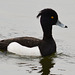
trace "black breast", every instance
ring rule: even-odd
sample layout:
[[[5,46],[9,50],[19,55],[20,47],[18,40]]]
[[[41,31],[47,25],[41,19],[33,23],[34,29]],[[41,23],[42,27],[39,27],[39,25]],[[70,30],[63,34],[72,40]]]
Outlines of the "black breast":
[[[42,55],[42,56],[46,56],[51,55],[51,54],[56,52],[56,46],[55,42],[53,38],[49,39],[51,40],[42,40],[40,43],[39,48]]]

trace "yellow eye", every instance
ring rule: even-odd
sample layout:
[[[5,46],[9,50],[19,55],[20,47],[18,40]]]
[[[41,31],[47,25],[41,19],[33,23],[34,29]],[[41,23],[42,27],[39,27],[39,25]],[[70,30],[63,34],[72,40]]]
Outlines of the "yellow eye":
[[[51,16],[51,19],[54,19],[54,16]]]

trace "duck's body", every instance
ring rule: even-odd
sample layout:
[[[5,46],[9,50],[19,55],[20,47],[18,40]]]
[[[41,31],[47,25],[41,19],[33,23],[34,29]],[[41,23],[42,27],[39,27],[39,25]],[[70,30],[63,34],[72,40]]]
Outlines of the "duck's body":
[[[42,56],[40,55],[45,56],[46,56],[51,54],[55,52],[56,52],[56,45],[54,39],[52,38],[45,40],[44,39],[42,40],[37,38],[29,37],[19,37],[15,38],[3,40],[0,41],[0,49],[6,51],[7,51],[21,55],[35,56]],[[39,51],[38,52],[38,50],[39,50]]]
[[[41,16],[40,21],[43,31],[43,39],[41,40],[36,38],[30,37],[19,37],[10,39],[2,40],[0,42],[0,49],[5,51],[8,50],[10,52],[18,54],[23,53],[20,55],[24,54],[22,55],[37,55],[46,56],[51,55],[51,54],[56,52],[56,45],[54,40],[52,36],[52,25],[56,25],[57,24],[64,28],[67,28],[67,26],[65,26],[60,22],[59,22],[57,13],[53,10],[51,9],[45,9],[43,10],[39,13],[37,17]],[[17,52],[19,53],[16,53]]]

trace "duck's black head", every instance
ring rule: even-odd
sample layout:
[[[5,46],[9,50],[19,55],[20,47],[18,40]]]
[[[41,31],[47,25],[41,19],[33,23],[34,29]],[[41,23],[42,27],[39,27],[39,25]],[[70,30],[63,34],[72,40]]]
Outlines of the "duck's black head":
[[[67,28],[67,26],[66,26],[59,21],[58,19],[58,15],[55,10],[47,8],[48,9],[45,9],[41,10],[39,14],[37,16],[38,19],[41,15],[40,23],[41,21],[41,25],[45,25],[43,24],[48,25],[58,25],[64,28]]]
[[[49,8],[43,10],[42,9],[38,15],[37,14],[37,19],[40,15],[41,16],[41,20],[40,18],[41,21],[41,24],[50,25],[55,25],[58,19],[58,15],[57,14],[53,9],[47,9]]]
[[[56,13],[57,12],[52,9],[46,8],[48,9],[41,10],[40,12],[37,16],[37,18],[40,17],[40,22],[44,33],[44,37],[45,36],[49,37],[52,33],[52,26],[54,25],[58,25],[64,28],[67,28],[67,26],[66,26],[59,21],[58,18],[58,14]]]

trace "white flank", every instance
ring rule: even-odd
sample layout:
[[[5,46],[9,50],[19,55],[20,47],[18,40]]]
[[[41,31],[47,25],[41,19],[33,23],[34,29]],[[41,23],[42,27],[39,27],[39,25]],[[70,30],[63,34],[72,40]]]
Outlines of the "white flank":
[[[20,55],[35,56],[41,56],[40,51],[38,48],[39,47],[34,47],[30,48],[23,46],[16,42],[13,42],[9,44],[7,48],[8,52],[14,53]]]

